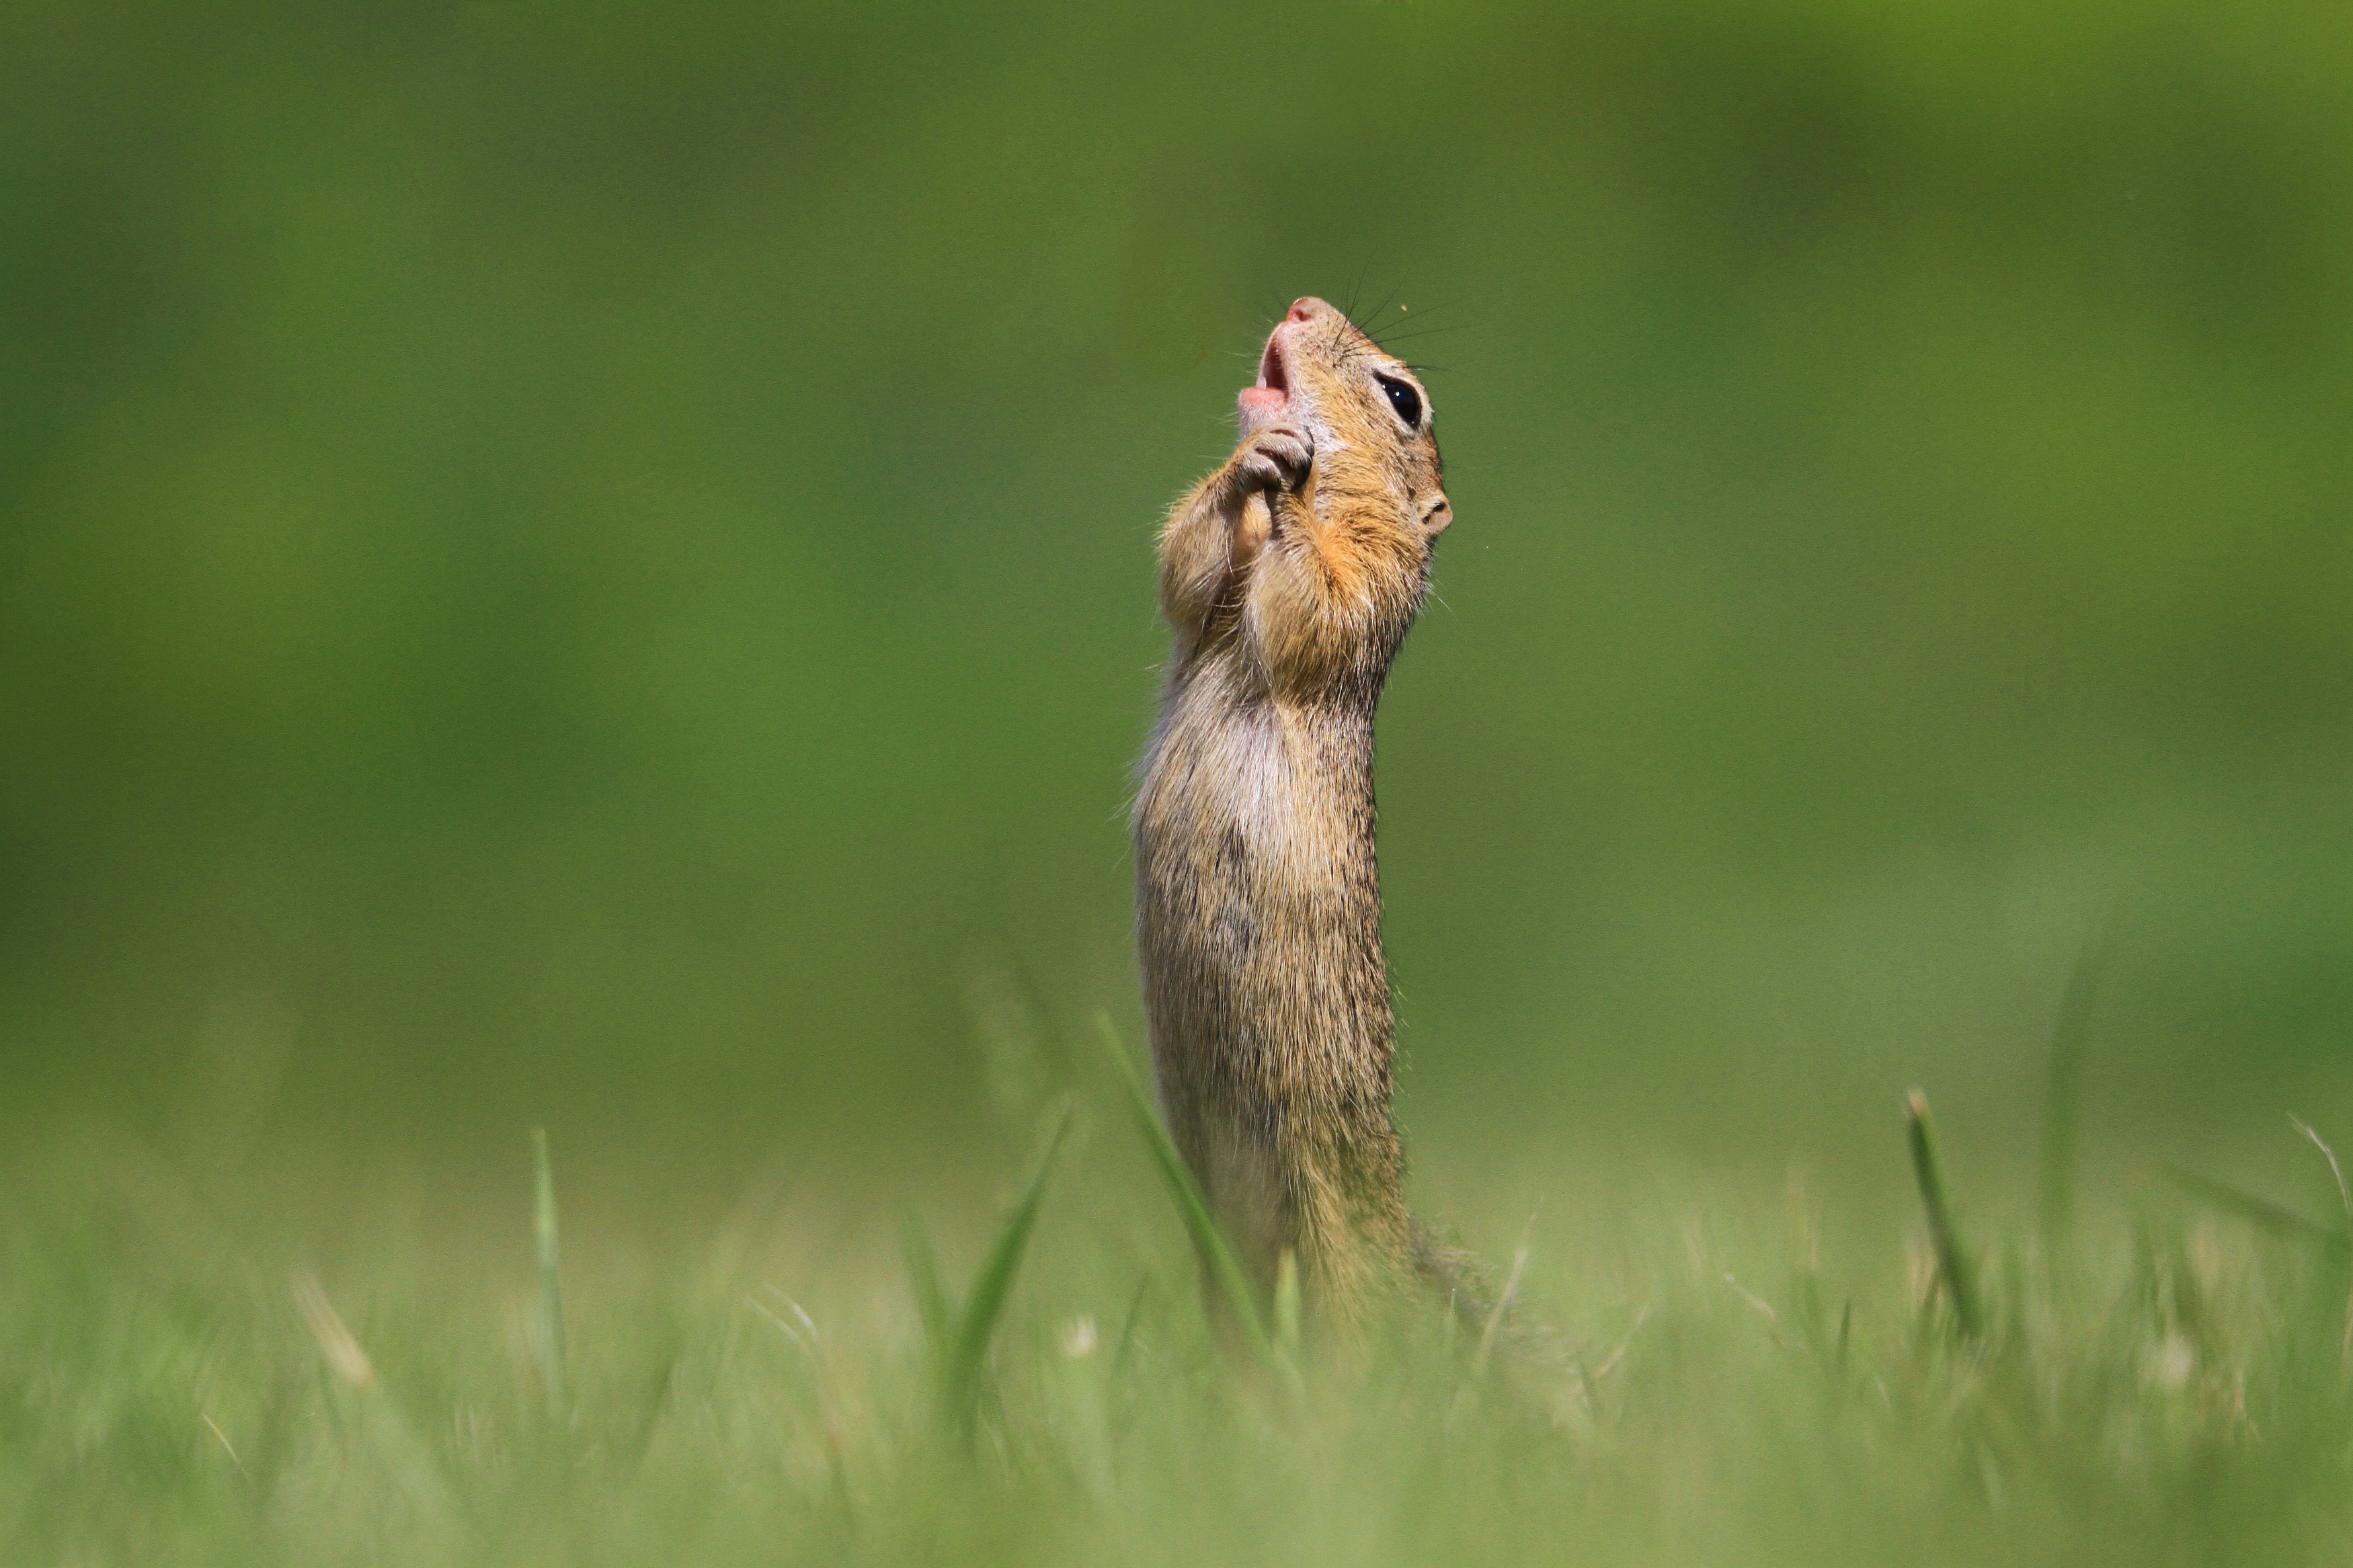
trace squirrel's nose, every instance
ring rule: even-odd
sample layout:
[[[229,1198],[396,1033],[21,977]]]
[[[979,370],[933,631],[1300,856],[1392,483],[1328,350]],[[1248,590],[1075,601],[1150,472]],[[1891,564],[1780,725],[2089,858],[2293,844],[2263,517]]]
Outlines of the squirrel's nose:
[[[1328,308],[1318,299],[1312,297],[1303,297],[1293,302],[1286,318],[1287,321],[1301,322],[1311,321],[1318,314]]]

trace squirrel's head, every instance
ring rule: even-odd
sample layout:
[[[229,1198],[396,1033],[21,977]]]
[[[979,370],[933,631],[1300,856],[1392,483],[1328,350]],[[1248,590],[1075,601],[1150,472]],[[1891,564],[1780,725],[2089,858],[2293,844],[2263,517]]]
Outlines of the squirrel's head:
[[[1451,522],[1429,396],[1411,369],[1383,350],[1342,311],[1318,298],[1298,299],[1267,339],[1256,382],[1239,394],[1242,438],[1266,426],[1283,423],[1302,427],[1314,440],[1317,490],[1359,503],[1385,499],[1395,504],[1399,520],[1426,542]]]

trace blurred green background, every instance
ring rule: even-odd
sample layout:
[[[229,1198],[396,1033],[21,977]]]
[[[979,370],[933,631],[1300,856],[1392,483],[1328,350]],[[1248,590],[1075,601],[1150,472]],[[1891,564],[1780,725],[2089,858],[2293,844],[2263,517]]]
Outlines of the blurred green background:
[[[978,1137],[987,1097],[967,994],[1016,985],[1051,1039],[1108,1006],[1135,1037],[1124,802],[1155,682],[1150,538],[1164,504],[1222,456],[1260,335],[1297,293],[1352,301],[1429,370],[1459,521],[1384,709],[1380,780],[1390,947],[1406,1023],[1403,1112],[1439,1194],[1504,1152],[1862,1168],[1900,1186],[1899,1094],[1926,1082],[1962,1150],[2030,1149],[2056,999],[2088,931],[2114,931],[2086,1079],[2094,1170],[2167,1152],[2233,1174],[2302,1161],[2281,1110],[2353,1133],[2353,15],[2334,5],[1725,3],[1098,7],[537,5],[119,5],[0,12],[0,1128],[21,1148],[125,1135],[167,1149],[209,1141],[320,1171],[520,1169],[524,1125],[545,1120],[590,1190],[723,1194],[780,1148],[890,1173]]]

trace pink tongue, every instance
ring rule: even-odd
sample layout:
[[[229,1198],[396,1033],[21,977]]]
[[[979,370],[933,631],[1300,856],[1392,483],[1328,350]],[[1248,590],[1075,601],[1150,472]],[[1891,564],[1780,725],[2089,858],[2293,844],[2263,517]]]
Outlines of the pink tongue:
[[[1281,407],[1286,400],[1286,393],[1271,387],[1252,386],[1241,389],[1239,401],[1243,408],[1271,410]]]

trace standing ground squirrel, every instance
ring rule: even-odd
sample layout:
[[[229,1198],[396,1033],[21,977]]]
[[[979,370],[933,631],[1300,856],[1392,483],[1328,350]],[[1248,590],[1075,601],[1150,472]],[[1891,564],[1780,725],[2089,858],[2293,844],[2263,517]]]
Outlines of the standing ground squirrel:
[[[1427,398],[1414,374],[1328,303],[1299,300],[1270,335],[1255,383],[1240,393],[1240,442],[1233,456],[1174,507],[1160,538],[1160,600],[1174,639],[1158,720],[1143,760],[1136,808],[1139,953],[1155,1061],[1169,1127],[1234,1249],[1262,1293],[1271,1290],[1284,1252],[1295,1256],[1305,1310],[1341,1338],[1355,1337],[1432,1261],[1402,1201],[1403,1153],[1390,1116],[1395,1030],[1382,943],[1375,847],[1374,721],[1387,671],[1426,595],[1433,539],[1451,521]]]

